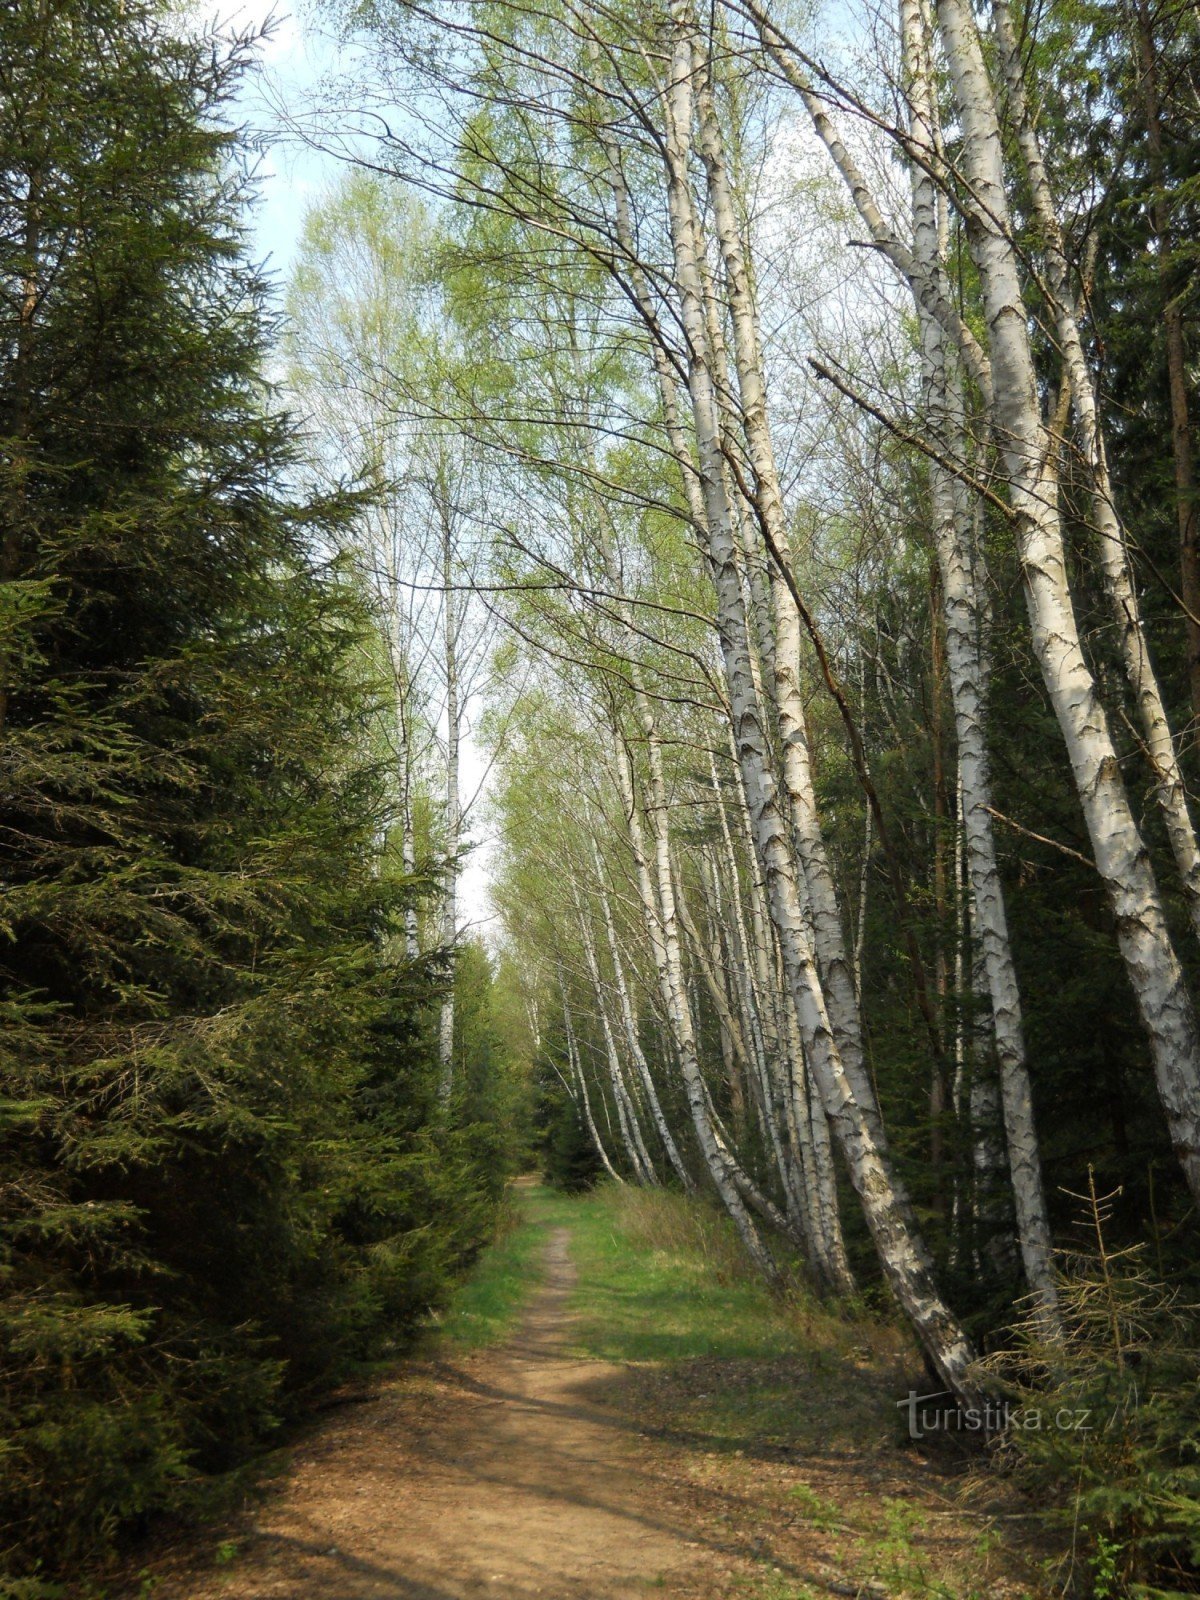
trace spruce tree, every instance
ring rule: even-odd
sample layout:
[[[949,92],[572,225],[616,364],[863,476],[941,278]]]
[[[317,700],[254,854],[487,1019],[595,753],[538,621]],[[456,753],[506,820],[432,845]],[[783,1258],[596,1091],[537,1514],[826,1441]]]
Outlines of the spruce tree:
[[[388,823],[369,617],[350,584],[316,558],[355,499],[298,497],[296,436],[261,377],[273,329],[262,278],[242,253],[245,177],[222,114],[253,45],[189,38],[155,0],[18,0],[0,13],[0,722],[0,872],[2,879],[0,1150],[0,1569],[35,1593],[40,1574],[74,1573],[157,1508],[196,1503],[267,1434],[293,1395],[408,1327],[480,1236],[490,1193],[470,1138],[433,1116],[435,1073],[427,1018],[445,984],[444,965],[395,959],[401,906],[421,890],[378,853]]]

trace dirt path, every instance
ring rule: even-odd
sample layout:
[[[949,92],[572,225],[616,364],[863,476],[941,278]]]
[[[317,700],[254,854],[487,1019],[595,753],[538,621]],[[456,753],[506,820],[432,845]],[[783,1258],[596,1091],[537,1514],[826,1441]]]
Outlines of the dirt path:
[[[616,1600],[659,1594],[675,1600],[898,1600],[902,1597],[1018,1596],[1029,1592],[1003,1548],[979,1552],[999,1526],[989,1511],[969,1508],[927,1462],[869,1437],[847,1446],[828,1438],[797,1448],[716,1449],[707,1434],[662,1424],[662,1392],[680,1384],[719,1390],[739,1383],[738,1363],[704,1362],[654,1372],[583,1359],[570,1352],[568,1299],[575,1279],[566,1227],[548,1235],[545,1277],[515,1339],[502,1349],[434,1364],[415,1363],[364,1401],[334,1409],[291,1455],[287,1476],[230,1532],[154,1565],[151,1583],[129,1592],[171,1600]],[[902,1541],[888,1531],[898,1512],[916,1520]],[[825,1373],[820,1381],[834,1389],[848,1380]],[[802,1366],[788,1380],[806,1385]]]
[[[484,1595],[513,1600],[625,1600],[653,1593],[692,1597],[722,1592],[735,1569],[724,1554],[717,1569],[687,1506],[638,1440],[634,1423],[597,1403],[596,1395],[620,1376],[620,1369],[565,1354],[566,1301],[575,1278],[565,1227],[548,1238],[546,1276],[516,1339],[500,1352],[467,1358],[455,1366],[420,1368],[363,1405],[346,1408],[297,1451],[287,1488],[269,1498],[226,1565],[177,1573],[154,1590],[156,1600],[259,1600],[470,1600]]]

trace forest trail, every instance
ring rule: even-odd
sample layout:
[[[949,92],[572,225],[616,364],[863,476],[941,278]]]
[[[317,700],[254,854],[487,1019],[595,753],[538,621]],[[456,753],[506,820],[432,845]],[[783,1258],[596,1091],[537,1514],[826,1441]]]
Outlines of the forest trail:
[[[559,1227],[545,1245],[545,1275],[516,1336],[504,1349],[419,1371],[365,1403],[348,1408],[298,1451],[287,1490],[264,1506],[234,1567],[216,1571],[198,1586],[194,1575],[154,1592],[175,1600],[267,1600],[472,1600],[483,1595],[513,1600],[632,1600],[650,1593],[692,1597],[714,1594],[713,1551],[705,1547],[703,1529],[690,1525],[686,1506],[674,1505],[654,1454],[637,1450],[635,1421],[597,1403],[597,1395],[621,1375],[614,1364],[582,1359],[563,1348],[576,1270],[569,1255],[570,1229]],[[722,1579],[731,1575],[730,1560],[721,1555]]]
[[[708,1262],[696,1269],[707,1287],[673,1287],[670,1301],[654,1300],[646,1267],[622,1229],[618,1191],[592,1202],[556,1201],[559,1211],[534,1221],[524,1310],[502,1344],[470,1352],[442,1342],[432,1359],[412,1360],[370,1393],[330,1409],[291,1452],[285,1474],[246,1510],[239,1525],[143,1569],[137,1594],[165,1600],[635,1600],[654,1594],[677,1600],[908,1600],[993,1600],[1027,1594],[1022,1565],[995,1535],[990,1512],[968,1506],[941,1473],[881,1435],[879,1370],[862,1361],[815,1347],[782,1357],[763,1348],[751,1359],[737,1358],[725,1345],[697,1358],[678,1342],[683,1325],[702,1326],[701,1305],[733,1328],[747,1312],[739,1290]],[[602,1324],[633,1329],[664,1353],[648,1360],[596,1360],[586,1352],[598,1329],[578,1307],[597,1286],[600,1236],[612,1248],[611,1277],[598,1279]],[[807,1421],[786,1447],[777,1441],[784,1393]],[[710,1409],[728,1403],[732,1432]]]

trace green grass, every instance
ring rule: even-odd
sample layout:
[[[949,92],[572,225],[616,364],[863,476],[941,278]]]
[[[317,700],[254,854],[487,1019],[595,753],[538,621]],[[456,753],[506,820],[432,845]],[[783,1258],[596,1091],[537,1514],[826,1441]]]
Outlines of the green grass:
[[[710,1449],[729,1451],[882,1438],[895,1432],[884,1371],[905,1347],[893,1327],[835,1316],[801,1289],[781,1297],[768,1292],[747,1264],[729,1222],[710,1207],[674,1193],[604,1187],[577,1202],[572,1252],[581,1273],[574,1304],[580,1320],[572,1336],[580,1353],[616,1362],[653,1367],[653,1395],[666,1425],[706,1436]]]
[[[495,1242],[484,1251],[439,1325],[440,1336],[460,1351],[495,1345],[511,1337],[544,1275],[545,1246],[552,1229],[567,1227],[577,1274],[565,1336],[568,1350],[619,1367],[609,1398],[647,1429],[660,1429],[697,1452],[701,1482],[718,1456],[724,1485],[754,1481],[756,1494],[742,1501],[763,1542],[763,1571],[738,1590],[748,1600],[811,1600],[813,1589],[776,1571],[771,1554],[775,1526],[800,1525],[838,1543],[845,1571],[911,1600],[975,1600],[988,1590],[946,1581],[927,1547],[922,1513],[873,1486],[835,1493],[828,1474],[809,1484],[801,1475],[809,1451],[818,1462],[842,1446],[854,1457],[878,1449],[890,1457],[897,1439],[893,1392],[912,1349],[897,1328],[862,1317],[839,1317],[802,1291],[771,1295],[754,1276],[727,1221],[712,1206],[671,1193],[607,1184],[584,1196],[567,1196],[524,1182],[512,1190]],[[763,1481],[757,1461],[787,1462],[788,1478]]]
[[[879,1358],[898,1349],[894,1330],[837,1318],[801,1291],[782,1298],[769,1293],[749,1269],[730,1225],[714,1208],[677,1194],[606,1184],[583,1196],[565,1196],[542,1186],[522,1184],[512,1190],[496,1241],[484,1251],[439,1324],[441,1335],[456,1349],[479,1349],[501,1343],[515,1332],[524,1308],[542,1279],[545,1242],[553,1228],[569,1227],[571,1255],[578,1272],[567,1344],[579,1355],[614,1362],[654,1380],[645,1397],[665,1425],[705,1434],[718,1451],[877,1436],[895,1427],[878,1382]]]
[[[582,1354],[616,1362],[677,1362],[698,1359],[764,1359],[795,1351],[798,1306],[782,1306],[758,1283],[744,1263],[731,1229],[708,1207],[672,1194],[604,1186],[584,1196],[566,1196],[541,1185],[522,1184],[510,1190],[494,1240],[481,1254],[438,1323],[439,1333],[457,1347],[476,1348],[500,1343],[514,1331],[525,1305],[542,1279],[544,1246],[552,1229],[565,1226],[571,1231],[570,1253],[580,1276],[571,1303],[577,1319],[570,1341]]]
[[[458,1287],[436,1325],[438,1335],[460,1351],[484,1348],[504,1342],[515,1332],[526,1304],[542,1279],[545,1242],[551,1227],[572,1224],[576,1202],[541,1186],[520,1186],[511,1189],[503,1207],[494,1240],[486,1247],[463,1282]]]
[[[618,1362],[763,1359],[795,1349],[796,1331],[790,1320],[744,1264],[731,1231],[709,1208],[670,1193],[626,1190],[608,1185],[575,1202],[572,1253],[580,1274],[573,1302],[580,1321],[573,1336],[584,1354]]]

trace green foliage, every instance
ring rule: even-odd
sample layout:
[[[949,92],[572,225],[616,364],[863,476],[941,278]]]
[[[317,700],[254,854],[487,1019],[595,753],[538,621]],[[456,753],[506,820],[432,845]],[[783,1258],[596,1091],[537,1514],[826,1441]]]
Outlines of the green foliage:
[[[495,1169],[499,1174],[527,1166],[531,1133],[527,1125],[528,1087],[526,1072],[528,1052],[528,1025],[520,1010],[516,974],[507,958],[494,959],[479,941],[466,938],[458,951],[455,970],[455,1104],[462,1123],[490,1130],[495,1141]]]
[[[579,1193],[591,1187],[603,1175],[603,1168],[586,1126],[581,1106],[567,1096],[559,1083],[545,1084],[539,1102],[539,1114],[542,1127],[539,1145],[545,1177],[549,1183],[567,1193]]]
[[[1001,1449],[1022,1482],[1055,1523],[1070,1533],[1060,1581],[1064,1591],[1109,1600],[1148,1599],[1200,1592],[1200,1325],[1196,1309],[1156,1282],[1139,1247],[1110,1251],[1104,1237],[1113,1197],[1098,1199],[1093,1186],[1086,1198],[1088,1243],[1064,1257],[1059,1281],[1065,1330],[1062,1340],[1050,1340],[1032,1316],[1019,1325],[1016,1347],[986,1364],[1004,1386],[1013,1416]]]
[[[380,696],[360,664],[377,656],[368,613],[343,575],[312,554],[359,508],[351,497],[295,500],[296,445],[260,374],[272,331],[259,278],[240,255],[242,180],[219,115],[247,55],[184,37],[177,18],[151,0],[22,0],[1,14],[0,489],[4,534],[0,560],[0,871],[3,877],[0,1078],[0,1572],[13,1592],[83,1571],[162,1508],[202,1510],[308,1389],[401,1342],[486,1235],[505,1160],[488,1130],[437,1114],[428,1017],[448,980],[444,957],[396,958],[404,908],[431,886],[399,875],[378,849],[391,805],[380,749]]]

